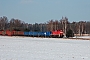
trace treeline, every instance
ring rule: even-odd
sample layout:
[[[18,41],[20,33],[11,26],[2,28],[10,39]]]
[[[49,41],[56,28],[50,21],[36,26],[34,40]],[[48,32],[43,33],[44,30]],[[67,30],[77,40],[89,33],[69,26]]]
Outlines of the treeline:
[[[63,30],[64,34],[65,33],[69,30],[72,30],[74,32],[72,33],[79,34],[90,34],[90,21],[86,21],[72,22],[72,23],[68,21],[68,18],[67,17],[63,17],[59,20],[50,20],[45,23],[37,23],[33,24],[25,23],[24,21],[17,19],[12,18],[11,20],[7,20],[9,19],[5,16],[1,17],[0,18],[0,30],[9,30],[13,31],[11,30],[25,31],[42,31],[40,32],[45,31],[59,30]]]

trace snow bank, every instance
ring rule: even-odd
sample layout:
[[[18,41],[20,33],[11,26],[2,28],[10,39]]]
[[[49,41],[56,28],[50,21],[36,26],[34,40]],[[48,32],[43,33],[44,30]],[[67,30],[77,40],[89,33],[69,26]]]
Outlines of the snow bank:
[[[77,36],[78,39],[79,38],[90,38],[90,36]],[[76,36],[74,37],[72,38],[76,38]]]

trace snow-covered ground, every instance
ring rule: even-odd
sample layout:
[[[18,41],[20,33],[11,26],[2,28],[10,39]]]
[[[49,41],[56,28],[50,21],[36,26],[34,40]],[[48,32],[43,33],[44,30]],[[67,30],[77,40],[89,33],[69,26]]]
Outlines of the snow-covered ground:
[[[88,40],[75,40],[75,39],[73,40],[67,39],[51,38],[39,38],[23,37],[14,37],[0,36],[0,60],[90,60],[90,41]]]
[[[76,36],[72,38],[90,38],[90,36],[78,36],[76,37]]]

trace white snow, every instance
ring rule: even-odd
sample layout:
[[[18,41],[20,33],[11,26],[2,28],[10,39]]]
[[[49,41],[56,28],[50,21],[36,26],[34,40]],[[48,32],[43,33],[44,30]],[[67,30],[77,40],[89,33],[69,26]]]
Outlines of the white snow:
[[[90,36],[78,36],[76,37],[76,36],[72,38],[90,38]]]
[[[88,40],[74,40],[76,39],[72,40],[68,39],[56,38],[40,38],[24,37],[14,37],[0,36],[0,60],[90,60],[90,41]]]

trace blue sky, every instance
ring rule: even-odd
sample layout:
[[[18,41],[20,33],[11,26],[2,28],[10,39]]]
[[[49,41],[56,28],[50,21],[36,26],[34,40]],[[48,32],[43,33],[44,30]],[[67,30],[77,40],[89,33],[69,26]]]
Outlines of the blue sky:
[[[65,16],[69,19],[70,22],[75,21],[82,21],[80,20],[85,21],[90,21],[90,0],[0,0],[0,17],[5,16],[7,16],[9,20],[12,18],[19,19],[28,23],[37,23],[35,22],[39,23],[43,23],[48,21],[52,19],[55,20],[59,20],[63,17],[62,16],[66,17]]]

